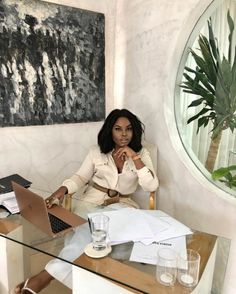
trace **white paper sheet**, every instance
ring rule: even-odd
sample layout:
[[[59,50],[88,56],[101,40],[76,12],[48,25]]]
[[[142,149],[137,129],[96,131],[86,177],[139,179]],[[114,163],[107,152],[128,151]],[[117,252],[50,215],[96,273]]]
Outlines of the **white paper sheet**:
[[[144,210],[145,213],[156,218],[157,218],[165,223],[169,224],[169,226],[164,230],[158,233],[152,238],[150,238],[142,239],[142,243],[146,245],[152,244],[154,242],[159,242],[163,240],[174,238],[182,236],[185,236],[193,233],[189,228],[177,220],[161,211],[157,210],[159,211]],[[148,224],[154,227],[154,223],[152,224],[150,223]]]
[[[159,249],[164,248],[170,248],[172,249],[178,254],[183,251],[186,250],[186,236],[182,236],[180,237],[166,240],[158,242],[153,243],[149,245],[145,245],[140,242],[136,242],[133,247],[130,258],[130,261],[139,262],[156,265],[157,263],[157,253]]]
[[[167,230],[170,225],[166,222],[161,220],[146,213],[144,211],[133,208],[123,208],[123,209],[112,211],[106,211],[102,212],[109,217],[109,238],[112,245],[131,241],[135,241],[134,242],[148,239],[153,239],[156,234],[160,233],[165,230]],[[92,213],[88,215],[89,218],[98,213]]]
[[[19,212],[19,208],[16,200],[14,191],[11,192],[2,194],[0,194],[0,205],[2,205],[8,209],[12,214],[18,213]]]
[[[160,242],[160,241],[178,237],[185,236],[193,233],[188,227],[161,211],[141,210],[133,208],[124,208],[119,210],[108,211],[98,212],[105,214],[110,218],[109,225],[109,237],[111,245],[119,244],[129,242],[131,241],[136,242],[140,241],[145,245],[149,245],[155,242]],[[97,212],[88,214],[89,219],[93,215],[97,214]]]

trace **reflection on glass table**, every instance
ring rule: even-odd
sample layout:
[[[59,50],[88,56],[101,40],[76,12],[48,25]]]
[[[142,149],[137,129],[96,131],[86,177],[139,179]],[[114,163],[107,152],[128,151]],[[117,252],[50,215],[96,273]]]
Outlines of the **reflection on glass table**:
[[[133,242],[112,246],[112,251],[107,257],[96,259],[86,256],[83,252],[86,244],[91,242],[91,237],[88,222],[76,229],[80,231],[78,242],[78,257],[72,260],[66,257],[68,255],[59,254],[65,243],[73,237],[72,232],[54,238],[49,237],[19,215],[12,215],[8,217],[0,220],[0,244],[7,243],[14,253],[14,258],[8,254],[9,251],[5,250],[5,266],[14,269],[17,265],[18,279],[11,280],[11,276],[7,277],[0,284],[7,284],[9,288],[20,282],[35,273],[35,262],[30,266],[31,255],[29,250],[34,250],[41,261],[46,264],[49,259],[64,260],[69,266],[73,265],[73,293],[87,293],[82,291],[83,287],[87,290],[95,284],[90,282],[99,279],[100,286],[102,290],[99,292],[97,285],[96,293],[104,293],[102,288],[116,287],[125,289],[131,293],[167,293],[167,288],[157,282],[155,275],[156,271],[156,265],[128,261],[133,247]],[[219,253],[219,248],[217,248],[218,237],[201,232],[195,232],[187,237],[187,248],[197,250],[201,256],[200,273],[200,280],[195,289],[189,289],[184,287],[177,282],[171,289],[175,293],[202,293],[221,293],[227,262],[222,267],[222,261],[220,269],[214,265],[218,263]],[[104,211],[104,208],[84,201],[77,200],[77,213],[82,217],[87,218],[88,213],[100,211]],[[213,274],[217,277],[218,284],[214,283]],[[48,293],[52,294],[54,293],[46,289],[41,293]],[[227,248],[229,242],[224,239]],[[0,279],[4,279],[0,274]]]

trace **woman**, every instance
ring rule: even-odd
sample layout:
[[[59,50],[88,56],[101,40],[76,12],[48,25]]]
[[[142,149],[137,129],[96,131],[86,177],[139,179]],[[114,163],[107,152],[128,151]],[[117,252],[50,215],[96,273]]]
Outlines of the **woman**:
[[[139,207],[129,196],[136,191],[138,184],[146,191],[155,191],[158,186],[158,180],[155,174],[149,153],[141,144],[142,136],[144,132],[144,126],[137,116],[125,109],[115,109],[107,117],[98,135],[98,146],[93,146],[79,169],[71,178],[64,181],[61,187],[50,196],[46,201],[48,208],[58,199],[61,204],[67,193],[71,194],[85,187],[86,188],[82,197],[84,200],[98,204],[108,205],[115,202],[119,202],[128,206]],[[68,263],[56,259],[49,262],[44,270],[35,276],[20,284],[15,288],[14,293],[38,293],[50,283],[55,278],[62,282],[68,287],[72,288],[71,267]],[[61,252],[59,256],[64,259],[72,261],[76,259],[82,252],[78,247],[78,236],[81,231],[86,230],[85,226],[80,226],[75,232]],[[82,241],[85,246],[90,241],[89,236],[84,235],[84,240],[79,239],[80,245]]]

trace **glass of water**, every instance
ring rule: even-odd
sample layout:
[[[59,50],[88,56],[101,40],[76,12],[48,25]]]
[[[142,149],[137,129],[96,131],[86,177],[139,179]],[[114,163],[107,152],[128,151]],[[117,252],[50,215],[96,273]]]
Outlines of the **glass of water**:
[[[92,239],[93,249],[97,251],[104,250],[107,248],[107,242],[109,223],[109,217],[105,215],[101,214],[97,214],[90,219],[91,225]]]

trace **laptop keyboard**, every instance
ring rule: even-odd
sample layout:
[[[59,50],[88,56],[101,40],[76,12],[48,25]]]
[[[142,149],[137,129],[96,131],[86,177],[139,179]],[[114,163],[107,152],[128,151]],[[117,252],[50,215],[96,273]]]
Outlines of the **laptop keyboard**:
[[[49,218],[51,225],[51,226],[53,233],[57,233],[62,231],[71,227],[71,225],[70,225],[57,217],[49,213],[48,214]]]

